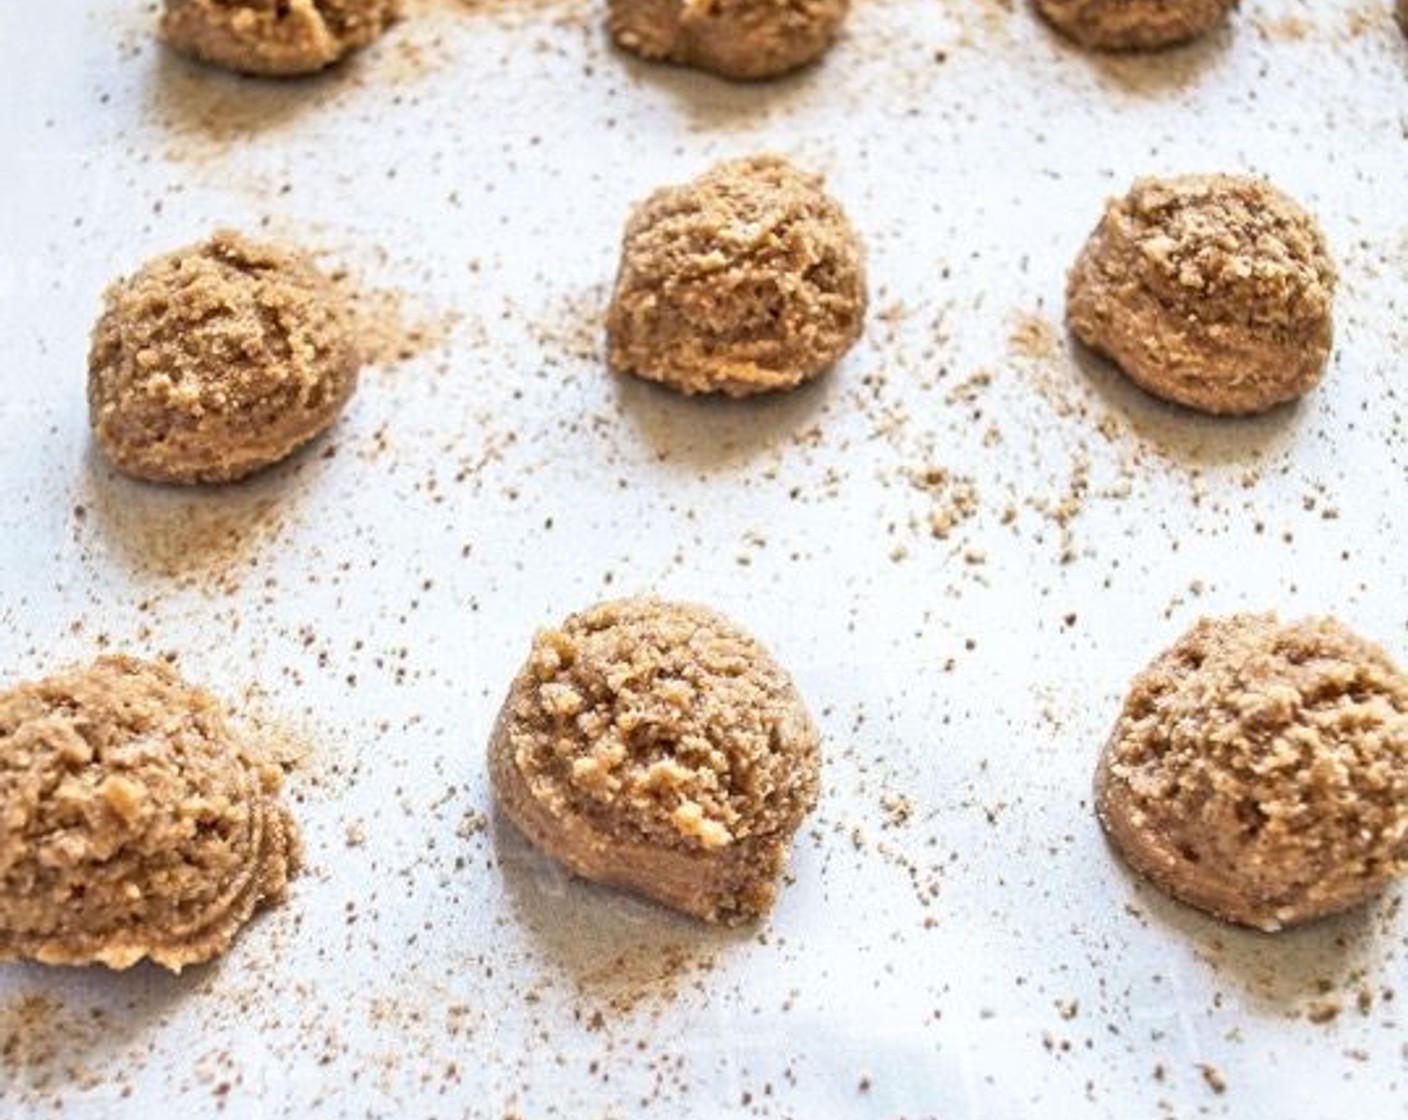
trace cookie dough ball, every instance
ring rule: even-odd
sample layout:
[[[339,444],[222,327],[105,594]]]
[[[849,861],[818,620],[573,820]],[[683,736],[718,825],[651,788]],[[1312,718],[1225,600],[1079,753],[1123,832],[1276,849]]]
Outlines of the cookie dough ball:
[[[860,337],[868,301],[862,248],[842,209],[821,188],[821,180],[772,155],[721,163],[688,185],[660,189],[636,209],[627,226],[616,288],[607,319],[608,361],[615,370],[665,384],[687,394],[720,393],[735,397],[794,387],[830,369]]]
[[[88,391],[91,425],[99,446],[118,469],[139,478],[170,483],[226,482],[240,479],[286,457],[333,425],[355,387],[360,359],[345,304],[329,282],[304,255],[224,231],[201,244],[156,259],[109,289],[90,349]]]
[[[1268,931],[1343,911],[1367,899],[1408,870],[1408,679],[1381,650],[1329,618],[1283,624],[1269,614],[1202,621],[1136,679],[1099,766],[1095,785],[1099,816],[1112,841],[1130,865],[1172,896],[1224,919]]]
[[[1229,12],[1238,6],[1239,0],[1035,0],[1036,7],[1049,23],[1080,45],[1099,50],[1117,51],[1158,49],[1183,43],[1208,33],[1223,23]]]
[[[175,972],[222,954],[258,908],[281,901],[300,850],[294,823],[277,798],[281,772],[233,734],[218,703],[164,666],[114,655],[92,665],[0,693],[0,961],[31,960],[54,965],[102,965],[123,970],[146,958]]]
[[[609,29],[617,45],[648,60],[659,60],[689,66],[734,80],[755,80],[775,77],[809,64],[825,53],[836,39],[849,8],[849,0],[610,0]]]
[[[1071,329],[1082,342],[1117,363],[1132,380],[1156,396],[1212,414],[1253,414],[1303,396],[1322,379],[1332,349],[1332,306],[1336,277],[1319,224],[1291,199],[1262,181],[1221,175],[1139,180],[1125,198],[1111,202],[1069,275],[1066,314]]]
[[[491,776],[502,811],[536,846],[586,879],[624,888],[706,921],[738,924],[761,916],[771,907],[793,835],[818,799],[819,737],[790,679],[759,644],[721,616],[702,607],[635,598],[598,605],[537,636],[527,663],[511,687],[489,746]]]
[[[160,33],[171,47],[194,58],[241,73],[273,77],[303,76],[329,67],[379,37],[400,15],[401,0],[165,0]]]

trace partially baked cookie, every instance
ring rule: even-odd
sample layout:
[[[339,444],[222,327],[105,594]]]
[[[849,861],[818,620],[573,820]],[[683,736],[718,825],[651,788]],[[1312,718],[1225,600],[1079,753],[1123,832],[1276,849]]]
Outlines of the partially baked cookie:
[[[502,812],[540,849],[586,879],[632,891],[706,921],[736,924],[757,918],[771,908],[793,835],[818,798],[819,737],[789,677],[760,645],[720,615],[702,607],[643,598],[603,603],[537,635],[527,663],[514,682],[497,721],[489,749],[490,773]]]
[[[1184,43],[1208,33],[1223,23],[1229,12],[1238,6],[1239,0],[1035,0],[1036,7],[1049,23],[1080,45],[1098,50],[1118,51],[1158,49]]]
[[[862,246],[840,206],[822,190],[820,178],[800,172],[780,157],[766,155],[721,163],[688,185],[659,189],[634,211],[626,229],[618,277],[607,319],[608,361],[615,370],[662,383],[687,394],[718,393],[738,397],[794,387],[831,369],[860,337],[868,301]]]
[[[1281,192],[1259,180],[1223,175],[1193,175],[1164,179],[1139,179],[1125,197],[1111,202],[1072,269],[1068,280],[1066,318],[1079,340],[1117,363],[1130,378],[1152,394],[1211,414],[1256,414],[1309,393],[1322,379],[1332,350],[1335,273],[1322,231],[1312,216]]]
[[[321,71],[375,40],[400,16],[401,0],[166,0],[161,23],[161,35],[171,47],[193,58],[244,74],[271,77],[301,76]]]
[[[55,965],[102,965],[123,970],[146,958],[174,972],[222,954],[258,908],[281,901],[299,856],[298,835],[290,815],[277,798],[282,772],[230,731],[219,703],[162,665],[115,656],[0,694],[0,961],[29,960]]]
[[[609,0],[609,29],[617,45],[648,60],[658,60],[689,66],[735,80],[755,80],[775,77],[809,64],[825,53],[836,39],[849,8],[849,0]]]
[[[1099,817],[1114,844],[1130,865],[1172,896],[1229,921],[1272,931],[1346,910],[1372,897],[1408,869],[1408,679],[1382,651],[1329,618],[1283,623],[1271,615],[1241,615],[1201,622],[1136,678],[1098,767],[1095,792]]]
[[[205,242],[156,259],[109,289],[90,349],[88,391],[91,424],[98,445],[119,470],[142,479],[174,483],[211,483],[237,480],[287,457],[334,424],[355,388],[360,358],[346,306],[330,283],[303,254],[222,230]]]

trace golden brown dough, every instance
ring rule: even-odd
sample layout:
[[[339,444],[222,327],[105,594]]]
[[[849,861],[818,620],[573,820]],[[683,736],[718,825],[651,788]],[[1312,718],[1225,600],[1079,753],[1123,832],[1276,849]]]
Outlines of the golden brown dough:
[[[819,795],[818,735],[790,679],[762,647],[720,615],[701,607],[643,598],[600,604],[537,636],[527,663],[511,687],[489,745],[490,771],[502,811],[536,846],[584,878],[633,891],[706,921],[733,924],[755,919],[771,908],[793,836]]]
[[[95,328],[90,352],[88,391],[91,423],[98,445],[121,471],[143,479],[175,483],[225,482],[240,479],[282,459],[332,426],[355,388],[360,360],[344,302],[304,255],[222,230],[204,243],[155,259],[105,293],[105,310]]]
[[[1281,624],[1273,615],[1244,615],[1202,621],[1136,679],[1100,763],[1095,784],[1099,818],[1129,865],[1176,898],[1233,922],[1271,931],[1349,909],[1374,895],[1408,869],[1408,680],[1380,649],[1329,618]]]
[[[1036,8],[1053,26],[1079,44],[1093,49],[1114,51],[1158,49],[1183,43],[1208,33],[1223,23],[1229,12],[1238,6],[1239,0],[1035,0]]]
[[[241,73],[270,77],[305,76],[329,67],[376,39],[400,16],[401,0],[166,0],[160,31],[169,46],[194,58]]]
[[[687,394],[722,393],[736,397],[794,387],[830,369],[859,338],[868,302],[862,248],[842,209],[822,190],[820,178],[802,173],[777,156],[759,156],[720,164],[688,185],[659,189],[634,211],[626,229],[619,272],[607,320],[608,361],[615,370],[665,384]]]
[[[169,667],[116,656],[0,694],[0,961],[26,959],[52,965],[102,965],[123,970],[146,958],[175,972],[223,953],[257,908],[281,901],[300,852],[295,825],[277,797],[282,773],[230,731],[218,701],[183,682]]]
[[[850,0],[610,0],[609,29],[618,46],[649,60],[659,60],[689,66],[735,80],[755,80],[776,77],[815,61],[832,45],[848,12]]]
[[[1315,220],[1287,196],[1262,181],[1223,175],[1139,179],[1126,197],[1111,202],[1068,277],[1066,315],[1071,329],[1084,344],[1114,360],[1131,379],[1156,396],[1213,414],[1253,414],[1300,397],[1320,383],[1330,356],[1333,337],[1332,303],[1336,277],[1323,234]]]

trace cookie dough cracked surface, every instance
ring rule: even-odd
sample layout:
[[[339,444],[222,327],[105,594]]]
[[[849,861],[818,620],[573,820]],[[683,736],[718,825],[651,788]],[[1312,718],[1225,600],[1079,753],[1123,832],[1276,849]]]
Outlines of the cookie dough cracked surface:
[[[97,443],[117,468],[138,478],[171,483],[234,482],[286,457],[333,425],[355,388],[360,358],[342,298],[304,255],[223,230],[201,244],[155,259],[108,290],[90,349],[88,391],[91,424]]]
[[[1035,0],[1036,7],[1048,22],[1077,43],[1098,50],[1150,50],[1181,44],[1208,33],[1223,23],[1229,13],[1238,6],[1239,0]]]
[[[116,656],[0,694],[0,960],[26,959],[54,965],[100,964],[122,970],[146,958],[175,972],[222,954],[257,909],[281,901],[300,852],[295,825],[277,797],[282,773],[232,734],[219,703],[162,665]]]
[[[1319,384],[1331,354],[1333,335],[1332,303],[1337,278],[1323,234],[1315,220],[1285,194],[1258,180],[1222,175],[1193,175],[1166,179],[1140,179],[1125,197],[1111,202],[1068,276],[1066,319],[1080,341],[1115,361],[1131,379],[1156,396],[1213,414],[1254,414],[1302,396]]]
[[[702,607],[645,599],[603,603],[537,635],[528,662],[512,685],[489,746],[491,776],[502,811],[536,846],[584,878],[630,890],[709,922],[739,923],[759,917],[771,907],[793,835],[818,798],[820,757],[817,732],[787,674],[759,644],[717,613]]]
[[[1096,772],[1097,809],[1107,833],[1131,866],[1176,898],[1230,921],[1269,931],[1342,911],[1368,899],[1408,870],[1408,680],[1378,648],[1329,618],[1283,623],[1269,614],[1202,621],[1136,679]]]
[[[821,180],[772,155],[721,163],[690,184],[658,190],[634,211],[626,229],[618,278],[607,319],[608,361],[615,370],[666,384],[687,394],[720,393],[736,397],[794,387],[832,368],[860,337],[868,301],[862,248],[842,209],[821,188]]]
[[[849,0],[610,0],[609,30],[619,46],[649,60],[659,60],[689,66],[735,80],[754,80],[775,77],[815,61],[831,47],[848,13]]]
[[[400,15],[402,0],[166,0],[160,34],[171,47],[196,59],[254,76],[286,77],[310,74],[331,66],[379,37]]]

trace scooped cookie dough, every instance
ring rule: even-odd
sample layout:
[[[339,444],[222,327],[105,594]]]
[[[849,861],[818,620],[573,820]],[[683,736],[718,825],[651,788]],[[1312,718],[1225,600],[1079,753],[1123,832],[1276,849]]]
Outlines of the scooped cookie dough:
[[[802,173],[780,157],[766,155],[722,163],[687,185],[658,190],[636,209],[627,226],[615,292],[607,317],[608,361],[615,370],[662,383],[687,394],[718,393],[738,397],[794,387],[829,370],[860,337],[868,302],[862,247],[843,211],[821,188],[820,178]]]
[[[1317,221],[1285,195],[1262,181],[1223,175],[1192,176],[1138,180],[1126,197],[1111,202],[1068,276],[1066,320],[1079,340],[1115,361],[1132,380],[1154,395],[1212,414],[1256,414],[1306,394],[1321,381],[1332,350],[1332,305],[1337,276]]]
[[[89,666],[0,693],[0,961],[26,959],[53,965],[102,965],[123,970],[146,958],[175,972],[222,954],[258,908],[281,901],[298,860],[299,840],[292,819],[277,798],[281,772],[232,734],[219,703],[165,666],[113,655]]]
[[[360,358],[345,304],[326,278],[302,254],[223,231],[203,243],[156,259],[109,289],[90,349],[88,392],[92,428],[98,445],[119,470],[142,479],[174,483],[218,483],[239,479],[283,459],[332,426],[355,388]]]
[[[1099,766],[1095,783],[1099,818],[1130,866],[1174,897],[1233,922],[1271,931],[1349,909],[1374,895],[1408,869],[1408,679],[1380,649],[1329,618],[1282,624],[1272,615],[1244,615],[1202,621],[1136,679]]]
[[[511,687],[488,748],[492,778],[501,810],[536,846],[584,878],[630,890],[706,921],[734,924],[757,918],[771,908],[793,835],[818,798],[819,737],[789,677],[759,644],[721,616],[702,607],[634,598],[598,605],[537,636],[527,663]]]
[[[1229,13],[1238,6],[1239,0],[1035,0],[1036,7],[1049,23],[1080,45],[1099,50],[1117,51],[1158,49],[1183,43],[1208,33],[1223,23]]]
[[[400,16],[401,0],[166,0],[160,31],[169,46],[194,58],[241,73],[259,76],[284,77],[306,75],[325,69],[376,39]]]
[[[779,76],[815,61],[832,46],[848,13],[849,0],[610,0],[609,29],[617,45],[644,58],[689,66],[734,80],[757,80]]]

